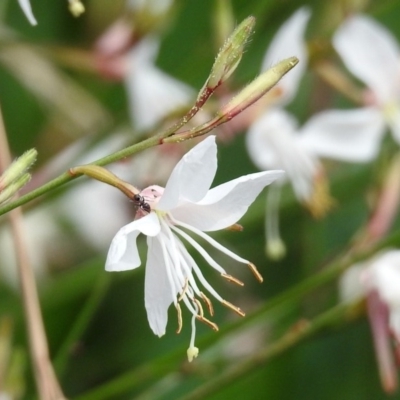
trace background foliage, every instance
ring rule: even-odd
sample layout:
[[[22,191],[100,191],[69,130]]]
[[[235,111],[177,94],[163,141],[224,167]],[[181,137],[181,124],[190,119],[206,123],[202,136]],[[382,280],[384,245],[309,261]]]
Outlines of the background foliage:
[[[284,291],[324,270],[326,264],[345,251],[354,236],[369,217],[369,198],[379,186],[386,155],[395,153],[395,146],[388,137],[385,142],[382,157],[372,165],[327,164],[337,205],[325,219],[315,220],[295,200],[290,188],[285,188],[281,210],[282,234],[288,249],[287,257],[278,262],[268,260],[264,253],[264,226],[265,196],[261,195],[241,222],[244,232],[218,232],[215,236],[235,252],[253,261],[266,279],[261,286],[238,268],[233,272],[246,282],[245,288],[239,289],[221,281],[209,270],[203,271],[224,298],[235,300],[248,314],[242,321],[218,306],[216,312],[216,321],[222,330],[218,333],[210,332],[207,327],[199,326],[200,357],[193,363],[187,364],[185,353],[189,337],[189,318],[185,318],[183,333],[175,335],[175,313],[172,309],[167,333],[161,340],[153,335],[148,325],[144,307],[144,268],[118,274],[108,274],[103,270],[107,248],[100,251],[91,248],[65,220],[61,221],[67,244],[67,263],[62,251],[51,261],[47,278],[39,282],[41,301],[50,348],[61,384],[68,398],[81,400],[98,399],[162,399],[189,398],[193,390],[219,377],[220,373],[243,363],[289,331],[293,331],[338,303],[337,282],[336,278],[299,297],[291,296],[278,306],[263,312],[258,310]],[[121,11],[123,1],[92,0],[86,2],[87,12],[77,20],[68,13],[66,3],[49,0],[31,1],[39,23],[37,27],[30,27],[14,0],[2,4],[3,19],[2,29],[12,29],[14,41],[44,52],[61,70],[93,95],[108,112],[110,118],[92,132],[63,132],[57,128],[57,118],[4,65],[0,65],[0,101],[13,154],[17,155],[33,146],[40,152],[36,172],[64,147],[84,134],[94,137],[112,134],[118,126],[130,124],[123,83],[105,79],[95,72],[81,68],[85,56],[99,36]],[[351,318],[338,317],[304,341],[262,362],[252,358],[246,371],[220,384],[206,399],[334,399],[338,398],[375,400],[387,398],[380,386],[369,328],[362,305]],[[177,0],[175,12],[166,26],[157,63],[164,71],[200,90],[216,54],[213,22],[214,4],[212,0]],[[232,0],[236,22],[251,14],[257,18],[256,31],[243,59],[230,84],[238,89],[258,74],[262,57],[274,33],[287,18],[303,4],[309,4],[314,12],[306,35],[309,40],[328,41],[338,23],[330,10],[340,7],[342,1],[321,2],[317,1]],[[325,96],[324,108],[352,104],[326,85],[310,69],[290,110],[303,122],[320,108],[316,94]],[[243,135],[238,135],[233,140],[219,144],[219,166],[216,184],[256,170],[246,152]],[[0,316],[10,318],[13,328],[13,350],[19,349],[28,357],[26,335],[19,293],[4,280],[0,282]],[[365,3],[365,11],[386,26],[400,41],[400,9],[398,1],[380,1]],[[34,383],[27,358],[22,377],[26,389],[24,398],[34,398]],[[41,201],[50,205],[54,198],[82,183],[74,182]],[[0,53],[9,43],[9,38],[4,32],[0,38]],[[72,49],[83,50],[71,59],[67,57]],[[400,227],[398,217],[393,225],[393,233]],[[3,259],[2,270],[10,268]],[[220,263],[230,263],[221,257]]]

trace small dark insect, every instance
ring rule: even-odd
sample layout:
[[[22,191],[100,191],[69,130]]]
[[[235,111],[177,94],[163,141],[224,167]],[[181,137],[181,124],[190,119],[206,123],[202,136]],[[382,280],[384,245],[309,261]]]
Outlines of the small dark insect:
[[[149,204],[145,201],[144,197],[138,194],[136,194],[133,196],[133,200],[136,206],[137,206],[144,211],[148,213],[152,212],[151,211],[151,208]]]

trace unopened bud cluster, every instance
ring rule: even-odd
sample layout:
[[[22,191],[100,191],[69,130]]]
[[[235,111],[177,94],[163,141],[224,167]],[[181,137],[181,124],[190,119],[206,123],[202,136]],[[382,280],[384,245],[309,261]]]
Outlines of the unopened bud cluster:
[[[37,156],[37,151],[34,149],[30,149],[12,163],[3,173],[0,178],[0,204],[5,202],[11,198],[14,194],[29,182],[31,175],[27,172],[28,170],[36,160]]]

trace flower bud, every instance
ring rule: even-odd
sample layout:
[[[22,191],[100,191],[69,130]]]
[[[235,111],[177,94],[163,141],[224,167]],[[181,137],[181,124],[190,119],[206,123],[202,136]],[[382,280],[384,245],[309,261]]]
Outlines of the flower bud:
[[[34,149],[30,149],[24,153],[18,158],[12,162],[10,166],[6,169],[0,178],[0,190],[2,190],[18,179],[20,177],[29,169],[36,160],[37,156],[37,151]]]
[[[247,86],[227,104],[222,109],[218,114],[221,118],[228,120],[232,118],[257,101],[270,90],[273,86],[277,84],[282,77],[296,65],[298,64],[299,60],[295,57],[291,57],[281,61],[277,64],[263,73],[255,79]]]
[[[0,204],[4,203],[5,202],[10,199],[13,195],[30,181],[31,177],[29,173],[24,173],[23,175],[18,178],[10,184],[3,190],[0,193]]]
[[[108,170],[100,166],[94,165],[85,165],[74,167],[69,169],[69,173],[73,176],[80,175],[85,175],[115,187],[122,191],[128,198],[132,199],[134,194],[139,193],[139,190],[129,183],[122,180]]]
[[[243,21],[234,31],[231,35],[225,42],[218,54],[213,66],[209,77],[205,85],[208,90],[214,90],[222,83],[227,80],[234,71],[238,65],[244,52],[244,48],[249,38],[253,31],[255,23],[255,18],[251,16]]]

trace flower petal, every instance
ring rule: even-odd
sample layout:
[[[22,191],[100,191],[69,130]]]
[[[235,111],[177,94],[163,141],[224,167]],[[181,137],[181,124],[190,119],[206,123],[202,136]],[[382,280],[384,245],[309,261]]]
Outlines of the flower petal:
[[[174,218],[198,229],[202,231],[213,231],[226,228],[234,224],[245,214],[248,208],[265,186],[282,177],[284,173],[283,171],[267,171],[247,175],[228,182],[211,189],[203,199],[196,204],[187,202],[181,204],[171,212]]]
[[[266,112],[251,125],[248,131],[246,139],[247,148],[250,156],[255,165],[261,170],[272,168],[280,168],[285,169],[285,164],[282,152],[288,153],[288,148],[294,144],[294,134],[297,129],[297,123],[294,117],[284,110],[279,108],[272,108]],[[290,157],[293,158],[292,152],[290,152]]]
[[[279,108],[271,108],[259,118],[256,122],[252,124],[248,132],[247,141],[248,150],[251,157],[255,163],[260,169],[275,168],[283,169],[286,173],[286,177],[290,180],[297,197],[303,201],[308,201],[313,192],[313,180],[319,170],[320,166],[318,161],[314,155],[301,146],[297,129],[297,124],[294,118],[287,112]]]
[[[132,222],[119,230],[113,239],[108,253],[105,267],[106,271],[122,271],[137,268],[141,263],[138,253],[136,241],[138,234],[142,233],[148,236],[156,236],[160,231],[160,224],[156,213],[150,213],[149,215]]]
[[[378,152],[380,144],[380,140],[384,132],[384,121],[381,113],[375,108],[363,108],[352,110],[331,110],[320,113],[314,116],[302,127],[299,142],[312,153],[324,157],[353,162],[364,162],[372,160]]]
[[[164,336],[168,318],[168,309],[174,299],[167,272],[166,262],[159,237],[148,237],[148,249],[145,278],[145,307],[146,307],[149,324],[153,332],[160,337]]]
[[[32,25],[37,25],[37,22],[33,14],[31,6],[29,0],[18,0],[19,4],[25,15],[31,24]]]
[[[400,54],[398,45],[392,34],[382,26],[367,16],[358,15],[348,19],[338,30],[334,36],[333,43],[336,50],[349,70],[375,92],[381,102],[385,102],[395,97],[399,88],[399,58]]]
[[[311,14],[310,10],[306,7],[303,7],[294,13],[292,17],[283,24],[273,39],[264,58],[262,65],[262,71],[266,70],[279,61],[289,57],[296,56],[300,61],[298,65],[289,73],[282,78],[278,85],[282,90],[282,95],[281,102],[285,104],[289,103],[293,98],[298,88],[301,79],[307,66],[308,55],[304,37],[307,24]]]
[[[215,141],[215,136],[209,136],[186,153],[176,166],[173,171],[166,185],[163,195],[158,204],[158,209],[163,210],[169,210],[177,205],[179,199],[188,200],[192,202],[196,202],[202,199],[206,194],[211,185],[215,175],[217,167],[217,147]]]
[[[126,86],[130,107],[131,116],[136,128],[140,130],[150,129],[173,111],[188,105],[195,96],[194,90],[182,82],[166,74],[154,65],[154,61],[158,47],[158,42],[151,40],[145,40],[129,54],[129,70],[126,77]]]

